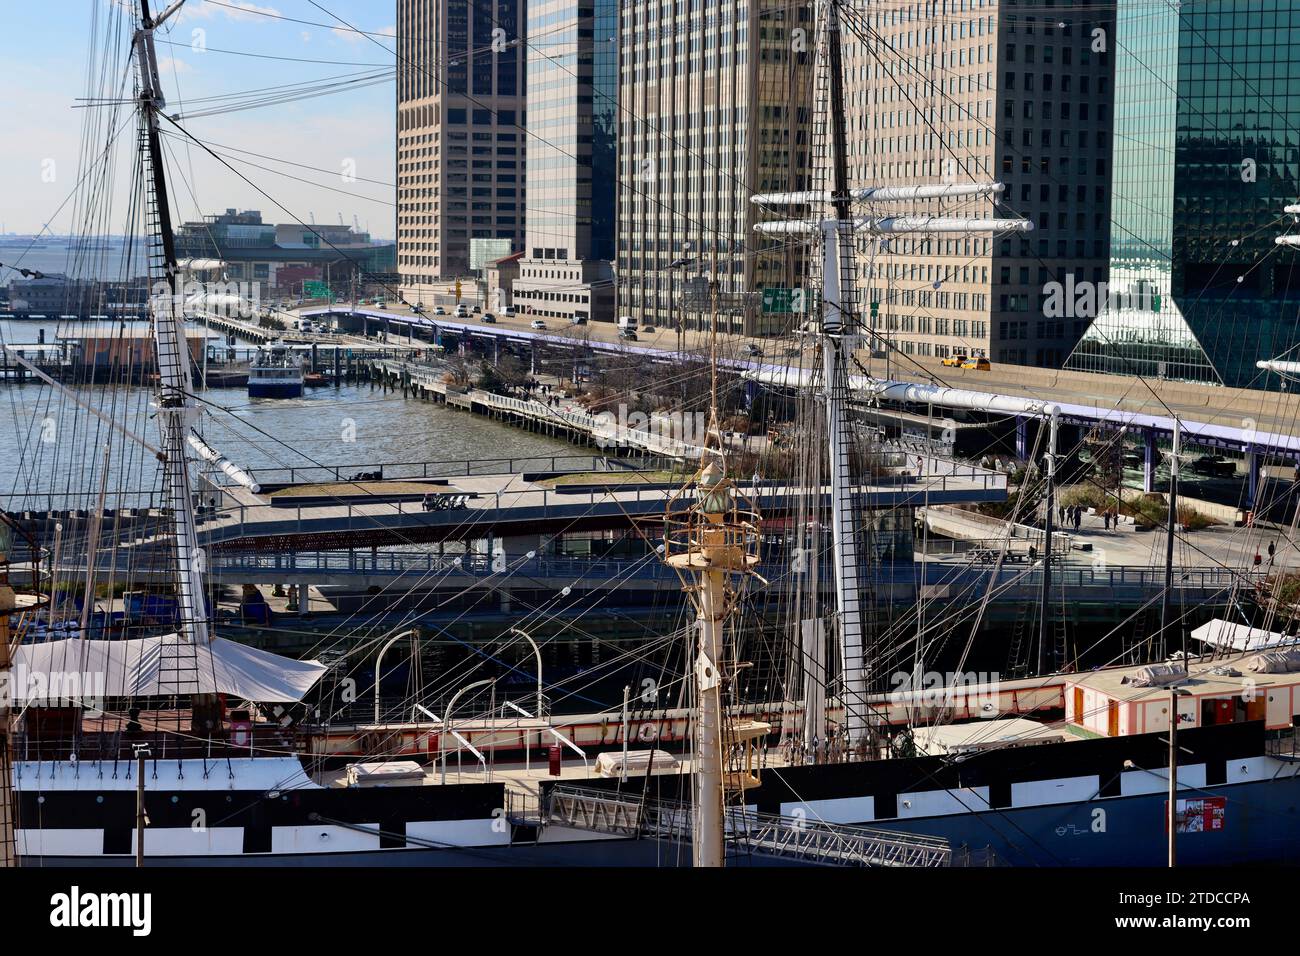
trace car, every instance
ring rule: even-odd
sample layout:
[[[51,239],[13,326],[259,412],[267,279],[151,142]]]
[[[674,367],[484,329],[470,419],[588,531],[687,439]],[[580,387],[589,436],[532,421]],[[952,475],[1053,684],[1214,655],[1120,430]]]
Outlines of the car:
[[[509,318],[516,317],[516,312],[513,306],[504,306],[500,311],[502,316]]]
[[[480,321],[487,324],[495,324],[497,320],[495,315],[491,313],[483,313],[480,317]]]
[[[466,318],[469,314],[464,305],[457,305],[453,311],[453,317]]]
[[[624,328],[619,330],[619,337],[625,339],[633,341],[639,340],[635,330],[630,328]]]
[[[942,359],[941,364],[944,367],[961,367],[967,361],[968,357],[964,354],[956,354]]]
[[[745,349],[747,354],[752,357],[756,357],[762,355],[762,350],[756,343],[747,343]]]
[[[530,322],[530,327],[535,330],[545,330],[546,326],[545,322],[539,319],[535,319]]]
[[[959,368],[970,370],[991,371],[991,364],[987,358],[982,356],[967,357],[961,364]]]
[[[573,316],[571,320],[572,324],[576,326],[588,325],[588,318],[585,316]]]
[[[483,311],[479,305],[474,305],[470,310],[472,314],[479,314]]]
[[[1235,475],[1236,471],[1235,463],[1221,455],[1205,455],[1195,460],[1192,464],[1192,469],[1195,474],[1213,477],[1231,477]]]
[[[434,310],[434,315],[446,316],[447,313],[444,307],[440,306],[436,306]]]
[[[425,310],[424,306],[422,302],[417,302],[411,306],[411,310],[413,314],[419,315],[423,314]]]
[[[642,326],[641,332],[647,334],[652,334],[656,332],[655,326],[649,324]]]

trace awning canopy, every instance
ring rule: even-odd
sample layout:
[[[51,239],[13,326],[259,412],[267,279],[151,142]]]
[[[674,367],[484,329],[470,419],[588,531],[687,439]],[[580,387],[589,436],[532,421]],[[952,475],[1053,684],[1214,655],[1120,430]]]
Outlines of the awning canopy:
[[[1191,631],[1191,637],[1197,640],[1214,646],[1237,651],[1251,651],[1297,643],[1298,637],[1219,619],[1215,619]]]
[[[286,703],[300,701],[328,668],[316,661],[297,661],[218,637],[206,646],[194,646],[175,634],[155,637],[114,641],[73,638],[19,646],[14,654],[12,680],[13,699],[20,704],[77,703],[105,698],[207,693],[218,693],[257,703]]]

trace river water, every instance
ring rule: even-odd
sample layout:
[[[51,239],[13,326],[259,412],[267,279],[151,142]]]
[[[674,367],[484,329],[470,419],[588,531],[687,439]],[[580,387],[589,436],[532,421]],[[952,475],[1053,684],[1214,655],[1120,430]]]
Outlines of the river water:
[[[519,470],[519,463],[504,460],[582,454],[575,446],[464,412],[364,385],[308,389],[300,399],[250,399],[243,388],[210,389],[202,393],[205,412],[198,425],[207,442],[239,466],[264,473],[271,469],[310,469],[296,479],[323,480],[328,474],[311,466],[341,467],[345,476],[383,464],[407,462],[473,462],[477,472]],[[140,506],[142,497],[158,487],[156,464],[145,449],[52,388],[38,383],[0,385],[0,505],[11,510],[92,507],[101,484],[122,496],[109,507]],[[77,396],[112,421],[156,446],[159,436],[149,404],[150,392],[140,388],[75,386]],[[36,343],[43,328],[47,344],[56,342],[56,322],[0,322],[0,344]],[[104,446],[110,444],[107,482],[102,481]],[[71,494],[77,502],[50,502],[50,496]]]

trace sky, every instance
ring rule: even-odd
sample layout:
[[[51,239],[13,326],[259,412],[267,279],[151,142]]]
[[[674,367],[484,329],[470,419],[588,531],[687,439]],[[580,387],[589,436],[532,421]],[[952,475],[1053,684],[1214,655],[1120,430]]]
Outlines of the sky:
[[[377,238],[394,237],[394,0],[309,0],[188,0],[180,13],[158,32],[157,50],[168,113],[180,113],[186,131],[219,151],[240,172],[286,208],[288,213],[179,134],[167,138],[173,215],[183,221],[233,208],[262,210],[264,221],[337,223],[357,221]],[[98,18],[99,43],[133,0],[0,0],[0,111],[6,136],[0,159],[0,233],[37,234],[48,221],[51,232],[66,233],[74,227],[76,202],[67,200],[84,174],[81,156],[85,108],[77,106],[90,89],[87,64],[93,61],[92,23]],[[328,95],[208,116],[184,116],[218,105],[202,98],[254,90],[259,100],[289,85],[332,79],[354,85]],[[113,185],[114,210],[123,209],[129,187],[125,175],[134,136],[122,135],[118,174]],[[359,78],[383,72],[382,82],[360,86]],[[330,14],[374,36],[362,36],[343,27]],[[114,214],[119,225],[102,231],[121,232],[126,213]],[[152,0],[155,15],[168,0]]]

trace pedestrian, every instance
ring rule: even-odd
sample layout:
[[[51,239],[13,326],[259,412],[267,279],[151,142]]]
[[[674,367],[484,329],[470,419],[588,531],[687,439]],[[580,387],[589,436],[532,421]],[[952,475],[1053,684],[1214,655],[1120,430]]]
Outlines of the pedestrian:
[[[917,477],[924,477],[924,461],[923,457],[918,455],[916,460],[917,464]]]
[[[1268,566],[1273,566],[1275,557],[1276,549],[1274,541],[1270,541],[1267,549],[1268,559]]]
[[[1065,514],[1066,508],[1063,504],[1058,507],[1058,523],[1064,526],[1065,522]]]
[[[1110,513],[1107,511],[1103,513],[1103,518],[1104,530],[1109,531],[1110,527]]]
[[[1082,510],[1080,507],[1076,507],[1074,517],[1074,526],[1076,533],[1080,530],[1082,518]]]

